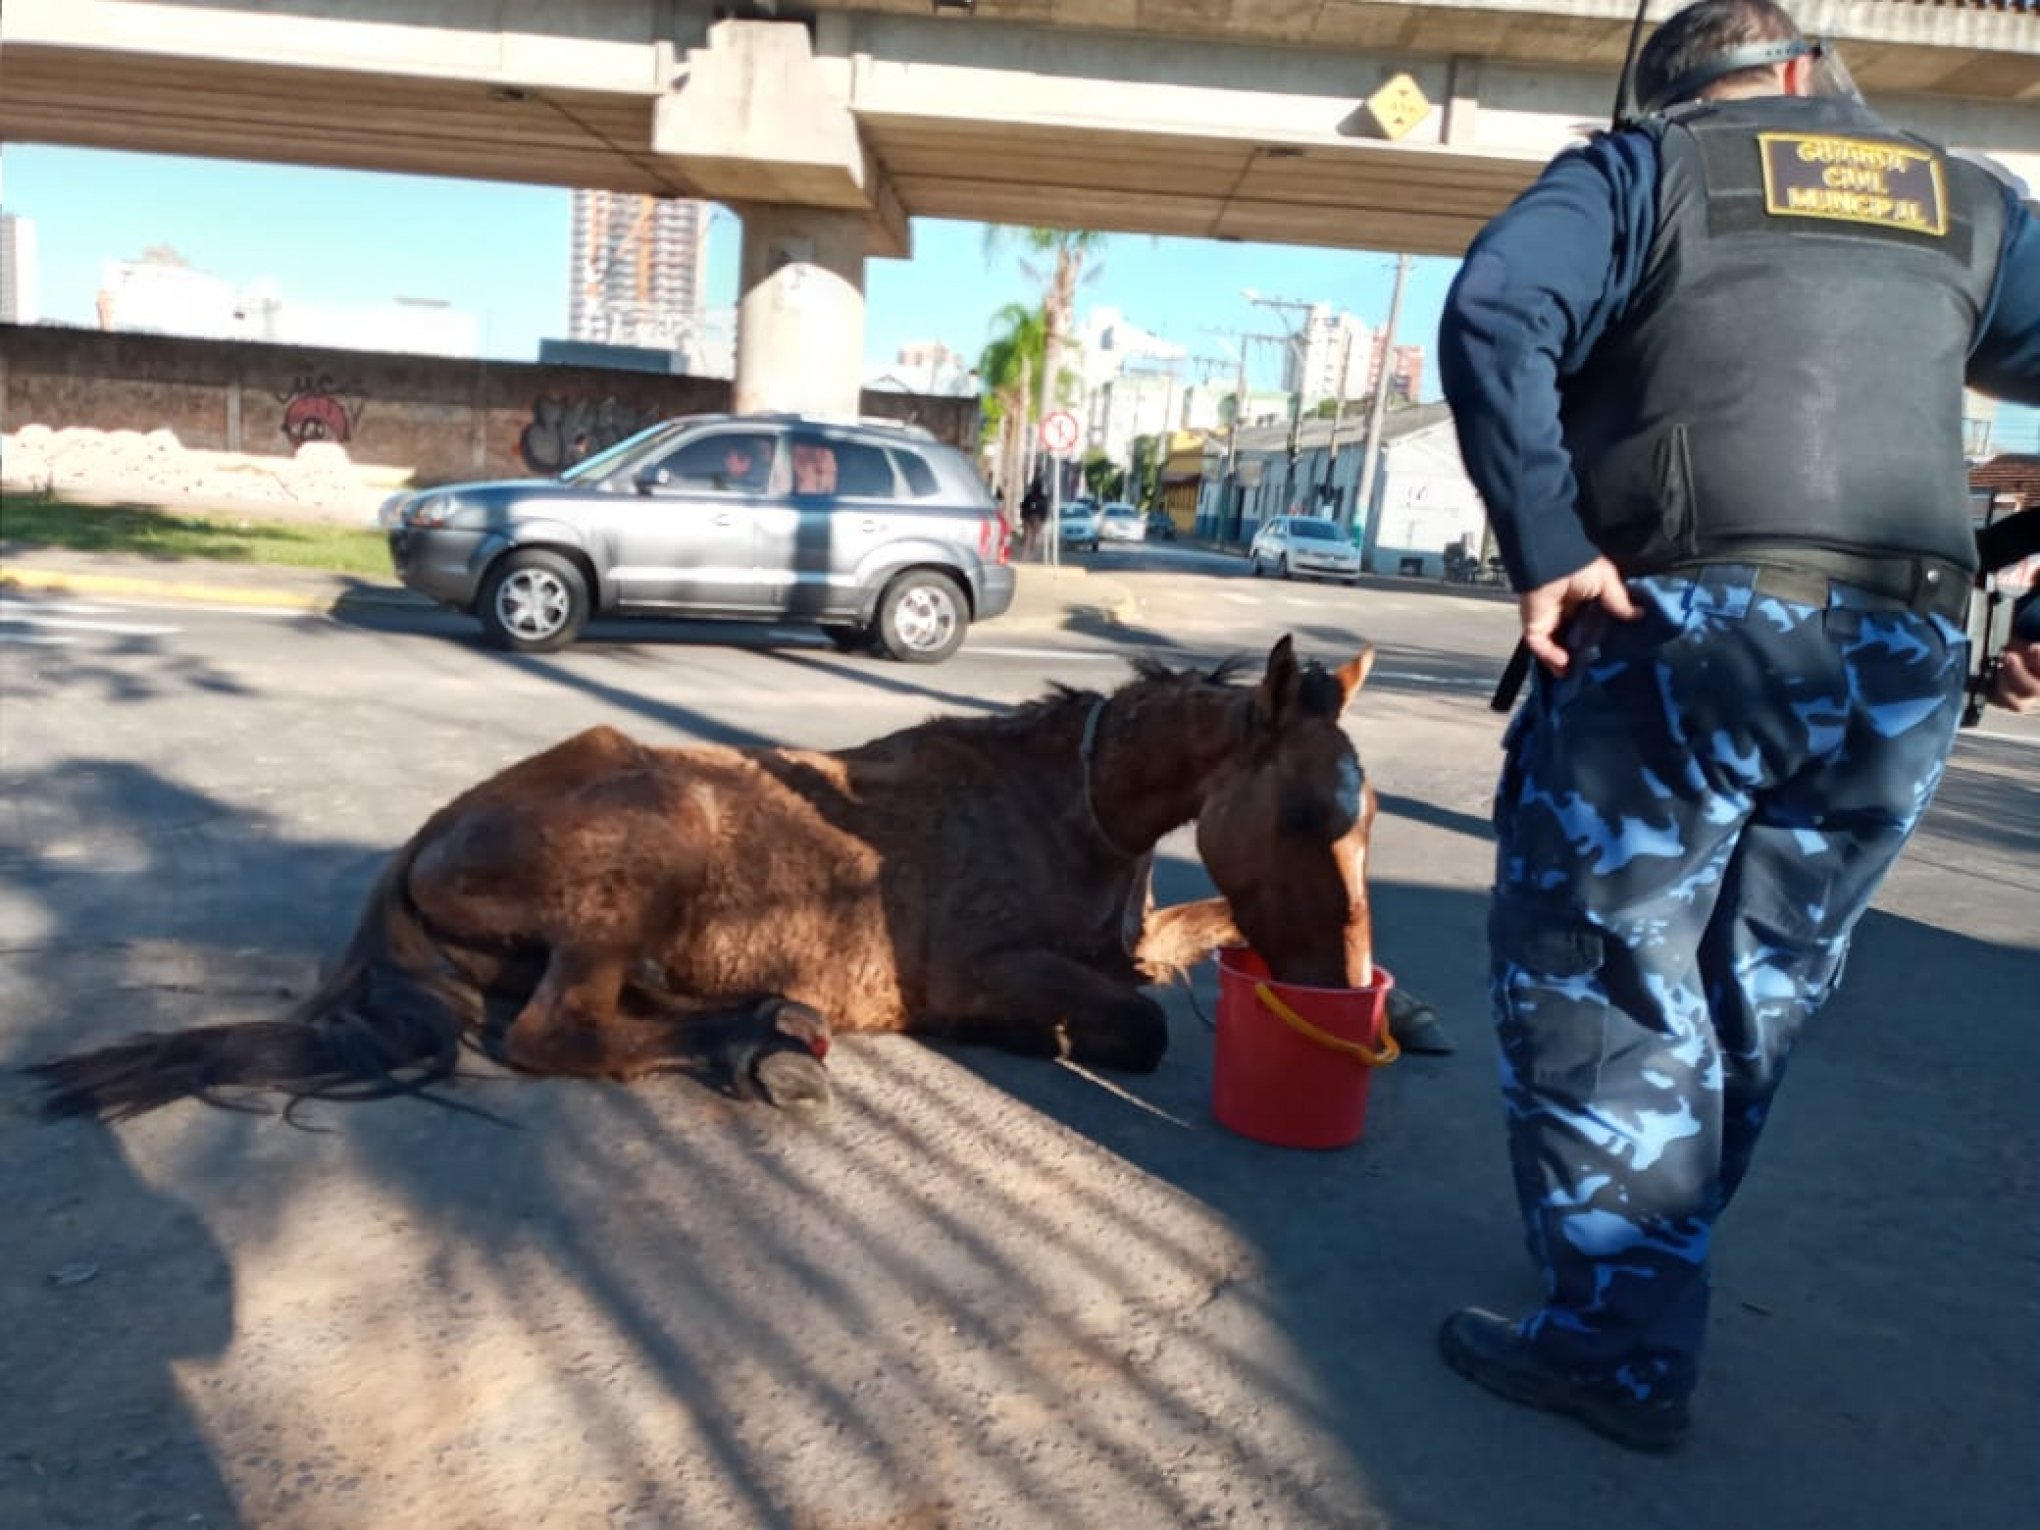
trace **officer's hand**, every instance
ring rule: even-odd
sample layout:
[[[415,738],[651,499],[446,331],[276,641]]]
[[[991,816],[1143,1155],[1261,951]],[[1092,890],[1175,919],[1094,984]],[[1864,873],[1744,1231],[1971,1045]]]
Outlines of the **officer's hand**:
[[[1990,697],[1994,704],[2019,714],[2040,712],[2040,640],[2022,641],[2013,640],[2002,653],[1996,684]]]
[[[1560,641],[1561,630],[1574,613],[1583,606],[1598,603],[1619,619],[1636,620],[1641,614],[1632,601],[1615,566],[1603,556],[1569,576],[1519,595],[1519,610],[1524,644],[1551,673],[1562,676],[1569,668],[1569,654]]]

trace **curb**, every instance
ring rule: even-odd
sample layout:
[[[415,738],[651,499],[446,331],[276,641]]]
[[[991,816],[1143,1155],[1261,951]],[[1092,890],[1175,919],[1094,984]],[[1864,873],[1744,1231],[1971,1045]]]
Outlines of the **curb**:
[[[239,585],[218,585],[78,571],[34,569],[0,565],[0,587],[87,595],[144,597],[192,603],[234,605],[272,609],[329,612],[345,605],[423,606],[428,603],[401,590],[345,590],[335,593],[304,593]]]
[[[218,584],[96,572],[25,567],[0,563],[0,588],[105,597],[128,597],[185,603],[324,613],[357,606],[432,609],[436,604],[400,587],[367,587],[330,592],[298,592],[237,584]],[[1123,625],[1137,623],[1141,613],[1141,600],[1121,585],[1100,589],[1097,602],[1077,602],[1065,596],[1050,601],[1026,602],[1017,593],[1014,606],[993,621],[1002,626],[1056,625],[1076,614]]]

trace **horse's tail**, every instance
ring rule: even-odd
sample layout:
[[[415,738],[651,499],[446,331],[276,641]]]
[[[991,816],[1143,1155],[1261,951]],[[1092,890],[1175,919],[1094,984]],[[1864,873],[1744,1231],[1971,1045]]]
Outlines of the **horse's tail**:
[[[293,1098],[372,1099],[424,1091],[455,1073],[463,1028],[480,1017],[480,995],[437,944],[409,897],[405,886],[419,843],[415,839],[393,858],[371,893],[345,957],[319,987],[282,1019],[208,1026],[172,1033],[152,1033],[29,1068],[46,1089],[39,1108],[46,1117],[93,1116],[108,1120],[125,1120],[189,1096],[229,1108],[252,1108],[218,1092],[238,1088],[275,1089]]]

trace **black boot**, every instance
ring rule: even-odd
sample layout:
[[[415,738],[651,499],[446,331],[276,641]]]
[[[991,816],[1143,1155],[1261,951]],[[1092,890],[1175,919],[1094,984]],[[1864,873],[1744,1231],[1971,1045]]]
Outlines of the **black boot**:
[[[1685,1437],[1689,1422],[1686,1400],[1643,1401],[1615,1382],[1568,1373],[1539,1358],[1507,1319],[1478,1309],[1464,1309],[1445,1319],[1437,1339],[1444,1359],[1455,1371],[1507,1400],[1573,1417],[1593,1431],[1633,1450],[1658,1452],[1675,1448]]]

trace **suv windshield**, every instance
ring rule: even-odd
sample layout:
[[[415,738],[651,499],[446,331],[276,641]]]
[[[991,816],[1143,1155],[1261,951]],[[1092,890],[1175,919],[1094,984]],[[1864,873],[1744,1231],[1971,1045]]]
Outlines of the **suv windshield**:
[[[1301,539],[1322,540],[1338,540],[1337,532],[1329,522],[1317,520],[1292,520],[1289,524],[1290,534]]]
[[[662,442],[686,427],[683,421],[666,421],[649,427],[588,456],[558,473],[559,480],[565,482],[591,481],[605,477],[627,460],[635,456],[656,441]]]

